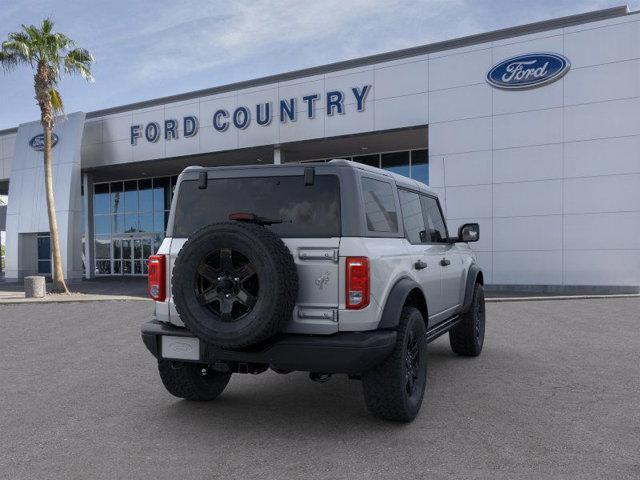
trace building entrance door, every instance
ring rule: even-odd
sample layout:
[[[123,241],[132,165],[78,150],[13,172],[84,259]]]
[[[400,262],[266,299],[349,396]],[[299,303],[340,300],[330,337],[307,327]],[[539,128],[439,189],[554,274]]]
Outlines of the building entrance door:
[[[146,275],[148,272],[148,257],[152,254],[153,242],[153,235],[122,235],[124,236],[113,237],[111,246],[112,250],[113,267],[112,269],[113,275],[129,275],[133,276],[140,275]]]

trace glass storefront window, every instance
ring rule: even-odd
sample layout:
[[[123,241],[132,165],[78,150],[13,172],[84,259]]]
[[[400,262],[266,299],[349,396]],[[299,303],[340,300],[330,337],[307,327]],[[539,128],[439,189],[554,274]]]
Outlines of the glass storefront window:
[[[153,211],[164,211],[170,207],[170,179],[167,177],[160,178],[153,178]]]
[[[380,168],[380,155],[378,154],[373,154],[375,155],[371,155],[355,156],[353,157],[353,161],[361,163],[367,165],[375,167]]]
[[[406,151],[402,152],[385,153],[381,155],[381,164],[383,169],[408,177],[410,177],[410,152]]]
[[[153,194],[152,179],[144,179],[138,181],[138,185],[139,191],[138,190],[139,208],[140,212],[153,212]]]
[[[428,185],[429,183],[429,173],[428,154],[428,150],[415,150],[411,152],[411,160],[412,164],[411,171],[411,178],[421,182]]]
[[[94,214],[110,214],[109,201],[109,184],[105,183],[106,184],[95,184],[94,189],[93,206]]]
[[[124,233],[124,215],[120,214],[121,215],[113,215],[112,218],[112,232],[113,234],[120,233]]]
[[[137,213],[133,213],[124,215],[124,233],[134,233],[138,231],[138,217]]]
[[[177,177],[160,177],[135,180],[127,180],[94,185],[94,241],[96,265],[96,274],[100,275],[147,274],[147,258],[156,251],[163,239],[171,200],[171,190]],[[140,246],[134,250],[133,245]]]
[[[102,235],[104,234],[109,235],[111,232],[111,215],[94,215],[94,235]]]
[[[145,232],[150,233],[154,232],[153,219],[153,214],[149,213],[145,214],[139,214],[139,232]]]
[[[124,181],[124,212],[127,213],[134,212],[134,213],[138,211],[138,183],[135,179],[131,181]]]
[[[124,209],[123,202],[123,182],[113,182],[110,184],[111,194],[111,213],[117,214],[119,213],[123,213]]]
[[[110,245],[111,241],[109,236],[95,236],[95,259],[110,259],[111,255]]]

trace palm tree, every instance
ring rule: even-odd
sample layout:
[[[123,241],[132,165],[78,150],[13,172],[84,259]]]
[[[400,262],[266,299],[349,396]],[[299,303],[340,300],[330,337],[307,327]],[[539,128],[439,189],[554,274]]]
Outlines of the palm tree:
[[[60,254],[58,229],[54,203],[51,159],[52,139],[52,131],[57,114],[63,113],[63,103],[57,87],[63,71],[68,74],[79,74],[88,81],[92,80],[90,68],[94,59],[86,49],[76,47],[75,43],[65,35],[52,32],[54,22],[48,18],[43,20],[40,27],[22,25],[22,31],[8,34],[8,39],[2,43],[0,50],[0,63],[7,72],[21,65],[30,66],[34,73],[35,98],[41,111],[41,122],[44,132],[44,164],[48,217],[53,253],[53,291],[68,293],[68,289],[65,283]]]

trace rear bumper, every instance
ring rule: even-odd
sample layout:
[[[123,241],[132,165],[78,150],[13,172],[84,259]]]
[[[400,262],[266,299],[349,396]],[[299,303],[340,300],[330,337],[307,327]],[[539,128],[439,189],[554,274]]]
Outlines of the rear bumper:
[[[395,345],[397,333],[392,330],[378,330],[366,332],[341,332],[327,336],[314,335],[284,334],[258,349],[228,350],[199,341],[199,360],[183,360],[211,364],[218,362],[230,362],[266,365],[275,369],[331,373],[339,373],[356,374],[364,372],[379,363],[391,353]],[[162,336],[183,337],[194,338],[187,329],[154,320],[144,324],[141,329],[142,339],[149,351],[157,358],[162,358]]]

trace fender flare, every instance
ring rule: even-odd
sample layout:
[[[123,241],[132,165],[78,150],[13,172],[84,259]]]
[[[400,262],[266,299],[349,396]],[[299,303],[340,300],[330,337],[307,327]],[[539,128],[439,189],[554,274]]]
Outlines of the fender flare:
[[[392,329],[397,327],[403,307],[408,296],[416,288],[424,294],[419,284],[413,280],[407,277],[403,277],[397,281],[391,290],[387,298],[378,327],[380,329]],[[425,317],[425,322],[428,320]]]
[[[473,298],[474,286],[480,276],[479,283],[483,284],[483,276],[481,268],[475,263],[470,265],[468,272],[465,289],[465,295],[463,304],[461,309],[461,313],[464,313],[468,311],[471,305]]]

